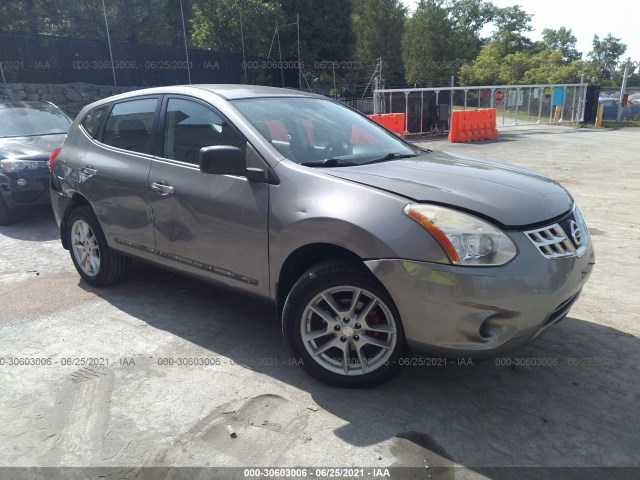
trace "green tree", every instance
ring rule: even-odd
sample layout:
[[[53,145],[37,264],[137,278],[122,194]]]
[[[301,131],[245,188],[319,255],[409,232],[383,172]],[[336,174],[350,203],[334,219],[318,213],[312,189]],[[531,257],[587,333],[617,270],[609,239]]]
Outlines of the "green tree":
[[[300,33],[302,60],[308,69],[312,69],[314,62],[325,60],[346,60],[351,59],[354,52],[354,38],[352,24],[353,0],[279,0],[286,23],[296,23],[296,13],[300,19]],[[296,54],[297,39],[295,25],[281,31],[281,41],[291,56]]]
[[[368,60],[382,57],[385,66],[384,77],[391,80],[402,80],[404,76],[404,68],[402,60],[402,38],[407,11],[399,0],[355,0],[352,20],[355,39],[355,55],[357,60]]]
[[[560,50],[548,50],[548,49],[531,56],[529,63],[528,69],[523,78],[524,83],[574,83],[578,82],[584,73],[585,79],[589,79],[594,72],[591,63],[580,60],[566,61],[564,56]]]
[[[459,74],[459,82],[463,85],[491,85],[501,83],[500,76],[501,54],[495,43],[490,43],[483,48],[475,60],[470,64],[463,65],[460,69]]]
[[[504,56],[529,49],[532,44],[531,40],[523,34],[532,30],[531,23],[532,15],[523,10],[521,6],[515,6],[499,8],[495,9],[494,26],[495,28],[491,37],[491,41],[497,44],[501,52]]]
[[[455,46],[459,57],[466,60],[472,60],[476,58],[480,51],[484,43],[480,36],[484,25],[494,20],[496,11],[496,7],[490,2],[486,2],[482,0],[448,0],[445,4],[448,8],[450,17],[453,22],[456,33],[456,41]]]
[[[494,20],[496,12],[496,7],[492,3],[481,0],[448,0],[444,5],[449,9],[450,15],[456,26],[463,30],[467,31],[479,38],[481,31],[486,24]]]
[[[613,74],[616,69],[620,57],[625,53],[627,46],[621,42],[621,38],[613,37],[610,32],[606,37],[601,40],[598,35],[594,35],[593,39],[592,50],[588,55],[593,62],[597,72],[596,81],[600,83],[606,83],[611,80]]]
[[[516,84],[535,84],[574,83],[579,81],[583,73],[588,80],[595,73],[592,62],[587,62],[580,60],[566,61],[561,51],[545,49],[538,52],[524,51],[518,52],[502,57],[499,46],[491,41],[482,51],[474,62],[470,65],[465,66],[460,70],[461,83],[465,85]]]
[[[577,39],[572,33],[571,29],[567,29],[562,27],[557,30],[546,28],[542,30],[543,41],[544,47],[549,50],[559,50],[562,54],[562,59],[568,62],[581,59],[582,55],[576,48]]]
[[[245,52],[257,55],[267,56],[275,28],[277,18],[282,18],[282,12],[277,3],[261,0],[200,0],[193,5],[193,15],[191,21],[191,44],[196,47],[231,52],[242,52],[243,35]]]
[[[25,32],[33,34],[54,35],[92,39],[105,39],[106,35],[103,7],[101,1],[81,2],[74,0],[24,0],[13,2],[7,2],[0,5],[0,23],[3,31]],[[159,45],[180,45],[183,39],[179,1],[171,0],[105,0],[111,40]],[[183,0],[185,14],[188,18],[193,0]]]
[[[455,25],[449,16],[448,10],[442,6],[442,2],[434,0],[421,0],[418,5],[412,17],[407,20],[403,38],[403,56],[406,72],[406,80],[410,82],[428,82],[437,85],[448,85],[451,76],[455,74],[460,66],[460,61],[457,57]]]
[[[180,3],[175,0],[105,0],[109,24],[110,33],[112,40],[158,45],[171,45],[178,46],[183,44],[183,34],[180,7]],[[183,0],[185,20],[188,23],[192,0]],[[71,3],[75,0],[64,0]]]
[[[33,34],[41,33],[44,27],[43,17],[41,16],[42,0],[25,0],[20,2],[16,1],[9,1],[0,3],[0,30],[8,32],[25,32]]]

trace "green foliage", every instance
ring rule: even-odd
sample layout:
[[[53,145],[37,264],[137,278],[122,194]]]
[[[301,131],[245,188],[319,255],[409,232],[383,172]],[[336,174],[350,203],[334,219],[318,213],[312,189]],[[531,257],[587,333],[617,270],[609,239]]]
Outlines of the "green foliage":
[[[303,61],[308,67],[321,60],[348,60],[353,58],[354,36],[352,25],[352,17],[353,7],[352,0],[278,0],[270,3],[280,3],[284,16],[284,20],[288,23],[295,23],[297,13],[300,17],[301,49]],[[288,47],[291,54],[295,53],[297,43],[295,26],[281,32],[281,40],[283,45]]]
[[[533,16],[524,11],[519,5],[509,7],[497,8],[494,13],[494,25],[495,29],[492,34],[491,39],[498,47],[503,56],[527,50],[532,44],[531,40],[523,34],[532,30],[530,23]]]
[[[7,2],[0,5],[0,25],[3,31],[24,32],[35,34],[54,35],[92,39],[106,39],[104,14],[101,1],[82,2],[75,0],[23,0],[12,2]],[[111,38],[115,41],[120,41],[161,45],[179,45],[183,40],[179,1],[171,0],[105,0]],[[190,13],[193,0],[183,0],[185,15]]]
[[[355,38],[355,59],[365,60],[382,58],[385,66],[384,77],[390,80],[396,81],[404,79],[404,66],[402,60],[402,38],[406,17],[406,9],[399,0],[354,0],[354,8],[352,21]]]
[[[455,26],[446,9],[437,0],[421,0],[413,16],[407,21],[403,38],[403,58],[406,70],[406,78],[408,82],[431,82],[436,85],[445,85],[449,84],[451,76],[456,74],[459,67],[455,38]]]
[[[484,43],[480,36],[481,31],[484,25],[494,20],[496,13],[496,8],[492,3],[481,0],[447,0],[446,4],[449,11],[450,17],[454,24],[455,34],[456,49],[460,58],[468,61],[475,59],[479,53]]]
[[[6,26],[5,31],[93,39],[103,39],[107,37],[101,1],[81,2],[74,0],[23,0],[3,3],[0,7],[0,23]],[[115,41],[142,43],[157,45],[178,45],[183,41],[182,22],[180,15],[180,3],[174,0],[105,0],[111,38]],[[185,15],[189,14],[193,0],[183,0]]]
[[[586,62],[576,47],[576,38],[569,28],[543,29],[541,41],[533,42],[526,36],[531,30],[531,16],[518,5],[500,8],[485,0],[420,0],[414,13],[409,16],[402,0],[182,0],[187,28],[188,43],[194,47],[233,52],[242,51],[240,21],[242,16],[245,53],[267,57],[272,46],[270,59],[277,59],[278,45],[273,36],[277,22],[281,27],[279,31],[283,58],[287,60],[297,59],[298,51],[296,13],[300,16],[300,49],[307,81],[311,84],[333,84],[332,68],[314,68],[319,62],[348,60],[357,65],[382,57],[384,62],[384,78],[391,81],[441,85],[449,85],[451,75],[464,85],[577,82],[583,73],[587,81],[608,86],[621,84],[624,66],[619,63],[627,46],[610,34],[603,38],[595,35]],[[0,1],[0,29],[4,32],[16,32],[96,39],[106,38],[102,1],[54,0]],[[179,0],[105,0],[111,40],[148,44],[182,46],[184,41]],[[348,83],[349,75],[363,77],[373,74],[373,65],[367,75],[336,68],[336,76]],[[640,77],[635,66],[630,69],[629,85],[640,85]],[[494,27],[490,38],[481,38],[482,28],[490,22]]]
[[[587,80],[595,71],[591,62],[586,62],[581,60],[565,61],[561,50],[550,50],[546,49],[538,52],[521,51],[501,57],[501,49],[496,43],[490,42],[471,65],[463,67],[460,72],[462,85],[518,84],[571,83],[578,82],[583,73]]]
[[[567,29],[563,27],[557,30],[546,28],[542,31],[544,47],[549,50],[557,50],[561,51],[563,60],[570,62],[581,59],[582,55],[576,48],[577,39],[572,33],[571,29]]]
[[[231,52],[242,52],[243,35],[241,29],[241,18],[244,32],[244,45],[245,51],[257,55],[267,56],[272,40],[277,18],[282,19],[283,14],[277,3],[260,0],[201,0],[193,4],[193,16],[191,20],[191,43],[194,47]]]
[[[459,72],[459,80],[462,85],[490,85],[504,83],[502,75],[501,66],[504,60],[501,49],[497,43],[493,42],[489,42],[481,51],[475,60],[470,64],[462,66]]]
[[[496,8],[492,3],[481,0],[448,0],[445,4],[449,10],[451,19],[459,30],[468,32],[479,39],[480,32],[484,25],[494,20],[496,13]]]
[[[613,74],[616,69],[619,58],[624,54],[627,48],[625,44],[621,43],[621,39],[614,37],[609,33],[606,37],[601,40],[598,35],[594,35],[593,39],[592,50],[588,55],[592,60],[597,70],[596,82],[606,84],[606,80],[611,80]]]

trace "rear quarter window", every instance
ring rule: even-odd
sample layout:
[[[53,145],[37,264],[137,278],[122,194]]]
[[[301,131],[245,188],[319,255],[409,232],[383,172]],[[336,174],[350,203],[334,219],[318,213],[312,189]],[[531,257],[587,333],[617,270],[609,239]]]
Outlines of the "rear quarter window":
[[[82,126],[88,135],[97,140],[98,133],[103,120],[109,109],[110,105],[106,105],[97,108],[89,112],[84,118],[81,123]]]

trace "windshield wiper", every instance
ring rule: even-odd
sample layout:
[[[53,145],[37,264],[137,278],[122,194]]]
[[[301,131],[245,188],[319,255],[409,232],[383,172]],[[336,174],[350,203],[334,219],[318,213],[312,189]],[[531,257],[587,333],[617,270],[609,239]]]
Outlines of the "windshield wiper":
[[[404,154],[395,152],[391,152],[386,155],[382,158],[376,159],[362,163],[364,165],[384,162],[392,160],[410,158],[418,156],[420,154]]]
[[[299,165],[314,167],[329,167],[352,166],[356,166],[361,164],[352,162],[337,158],[330,158],[319,161],[311,162],[304,162]]]

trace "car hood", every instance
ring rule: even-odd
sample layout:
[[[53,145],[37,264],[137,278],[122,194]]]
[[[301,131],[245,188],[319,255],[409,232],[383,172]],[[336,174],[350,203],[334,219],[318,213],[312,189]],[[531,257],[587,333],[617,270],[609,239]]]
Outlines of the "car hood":
[[[401,195],[415,202],[429,202],[457,207],[491,219],[502,227],[515,227],[541,223],[560,216],[571,209],[573,201],[569,193],[556,182],[542,175],[510,164],[468,157],[456,156],[442,152],[432,152],[417,157],[354,167],[328,168],[324,171],[330,175],[370,186]]]
[[[48,159],[51,152],[62,144],[66,134],[55,134],[53,135],[18,137],[0,138],[0,159],[5,158],[17,158],[43,161]]]

